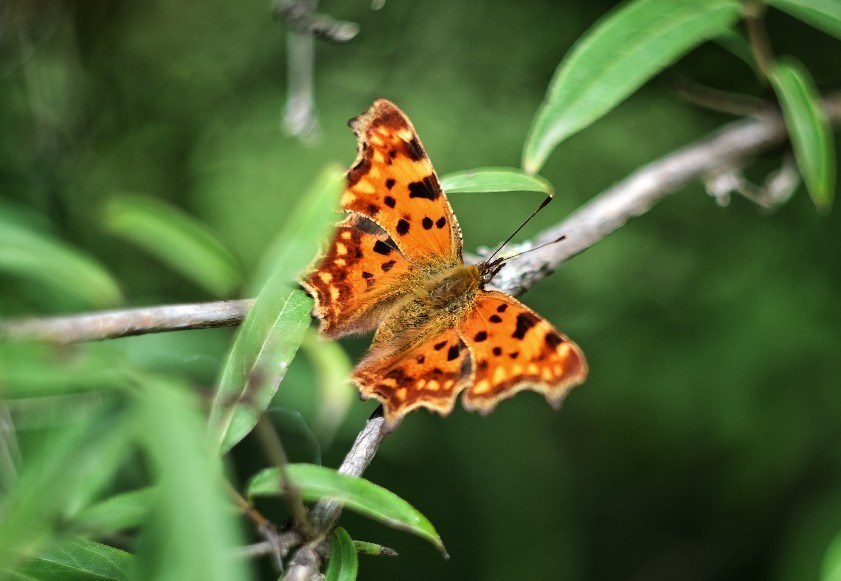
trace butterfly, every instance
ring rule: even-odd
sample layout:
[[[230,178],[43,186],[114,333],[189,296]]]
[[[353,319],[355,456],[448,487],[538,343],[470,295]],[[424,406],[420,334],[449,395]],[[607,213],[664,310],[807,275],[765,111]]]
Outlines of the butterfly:
[[[579,347],[533,311],[508,294],[484,288],[501,268],[503,259],[468,265],[462,259],[462,236],[458,222],[414,128],[405,114],[394,104],[381,98],[366,112],[348,122],[358,138],[358,157],[347,173],[347,183],[340,204],[346,214],[322,256],[300,282],[315,301],[314,313],[320,320],[321,334],[333,338],[377,329],[371,347],[352,374],[364,400],[372,396],[383,404],[386,430],[392,429],[412,410],[423,407],[447,416],[461,391],[464,408],[488,414],[501,401],[526,388],[543,394],[556,408],[570,389],[586,380],[588,366]]]

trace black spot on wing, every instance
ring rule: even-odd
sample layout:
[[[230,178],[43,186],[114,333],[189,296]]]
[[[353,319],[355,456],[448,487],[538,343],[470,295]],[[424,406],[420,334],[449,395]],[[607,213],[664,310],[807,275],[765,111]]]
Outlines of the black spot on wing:
[[[408,186],[410,198],[422,198],[432,200],[436,200],[441,194],[440,187],[434,175],[429,175],[419,181],[411,182]]]
[[[508,304],[504,303],[502,303],[496,309],[498,313],[503,313],[508,308]]]
[[[477,342],[482,342],[486,340],[487,338],[487,333],[484,331],[480,331],[474,336],[474,340]]]
[[[373,203],[368,205],[368,211],[371,216],[375,216],[379,211],[380,207]]]
[[[385,183],[386,189],[390,190],[393,188],[396,183],[396,181],[392,178],[388,178]],[[388,204],[392,207],[393,207],[393,204]],[[393,198],[391,198],[392,200],[393,202]]]
[[[448,350],[447,360],[450,361],[454,360],[458,358],[460,353],[460,349],[458,344],[456,344],[451,346]]]
[[[429,230],[433,227],[434,224],[432,220],[428,217],[424,217],[422,221],[422,225],[424,229]]]
[[[398,221],[396,228],[397,234],[404,235],[408,233],[410,228],[410,224],[404,218]]]
[[[511,337],[522,340],[528,330],[535,326],[539,320],[537,316],[529,312],[523,312],[518,314],[516,320],[516,328]]]
[[[497,346],[498,347],[494,347],[492,351],[495,356],[499,356],[502,354],[502,350],[501,348]]]
[[[384,199],[384,203],[390,208],[394,208],[396,204],[396,199],[391,196],[386,195]]]
[[[420,161],[425,156],[423,149],[418,141],[417,137],[413,137],[411,141],[405,143],[404,149],[407,156],[414,161]]]
[[[565,340],[557,333],[553,332],[548,332],[545,337],[545,341],[547,345],[554,349]]]
[[[447,342],[446,340],[435,344],[433,347],[436,351],[443,349],[447,344]]]
[[[494,314],[489,317],[489,321],[493,322],[494,323],[498,323],[502,322],[502,318],[498,315]]]
[[[390,261],[386,262],[381,265],[381,269],[385,272],[387,272],[391,270],[396,263],[395,259]]]
[[[436,224],[437,228],[441,229],[442,228],[446,225],[446,220],[443,216],[436,221]]]
[[[392,252],[392,248],[383,242],[379,240],[373,246],[373,251],[382,255],[387,256]]]

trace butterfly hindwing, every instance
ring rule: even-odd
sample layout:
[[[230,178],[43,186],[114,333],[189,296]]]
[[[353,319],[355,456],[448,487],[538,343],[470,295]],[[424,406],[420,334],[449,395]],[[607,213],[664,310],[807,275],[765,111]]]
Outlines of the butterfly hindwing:
[[[373,220],[385,230],[403,254],[412,261],[432,258],[454,264],[461,261],[461,238],[460,229],[429,159],[410,121],[397,107],[387,100],[380,99],[365,113],[351,120],[350,124],[358,138],[359,150],[356,162],[348,173],[348,186],[342,197],[343,209],[361,214]]]
[[[383,403],[387,429],[393,428],[403,415],[416,408],[423,407],[445,415],[449,414],[459,393],[471,383],[471,371],[468,351],[455,330],[451,329],[428,341],[418,344],[394,357],[385,357],[370,356],[362,361],[354,372],[353,380],[359,385],[363,397],[374,397]]]
[[[543,394],[550,403],[557,406],[570,389],[583,382],[587,374],[587,367],[583,354],[578,346],[556,330],[545,320],[511,296],[497,291],[478,291],[474,310],[458,325],[458,332],[470,350],[473,361],[474,381],[461,400],[467,409],[488,413],[501,401],[524,389],[530,389]]]

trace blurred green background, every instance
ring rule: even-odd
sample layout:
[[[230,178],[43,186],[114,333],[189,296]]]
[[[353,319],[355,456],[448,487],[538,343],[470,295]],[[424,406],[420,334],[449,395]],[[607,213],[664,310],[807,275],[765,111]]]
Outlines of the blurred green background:
[[[841,525],[841,222],[838,211],[820,216],[802,187],[789,203],[769,215],[741,197],[722,209],[694,183],[576,258],[522,299],[581,345],[590,360],[591,378],[555,413],[535,394],[521,394],[484,418],[457,408],[447,420],[419,411],[385,442],[366,476],[408,500],[434,522],[452,558],[444,560],[426,542],[348,513],[341,522],[354,538],[379,542],[400,551],[397,559],[361,557],[362,579],[741,579],[816,580],[825,551]],[[411,117],[439,174],[481,166],[516,166],[530,121],[564,52],[613,2],[387,2],[380,11],[363,2],[321,2],[319,11],[360,24],[360,34],[346,45],[317,42],[315,97],[321,128],[320,139],[306,145],[281,131],[287,84],[287,34],[267,2],[12,1],[0,5],[0,209],[7,221],[31,225],[93,256],[119,281],[125,306],[154,305],[220,298],[104,227],[105,203],[125,194],[148,196],[175,205],[202,222],[229,248],[247,279],[294,204],[328,162],[351,163],[357,145],[345,122],[380,97],[391,99]],[[731,118],[698,108],[678,98],[672,88],[686,80],[764,98],[769,95],[748,66],[714,44],[706,44],[663,73],[605,118],[559,147],[541,173],[556,186],[556,200],[522,233],[525,238],[550,225],[638,167],[713,131]],[[139,365],[184,375],[209,393],[234,332],[226,328],[117,340],[112,344]],[[374,404],[356,402],[334,441],[320,450],[301,434],[295,413],[310,423],[316,414],[313,370],[305,357],[296,358],[276,402],[292,419],[278,421],[292,460],[338,465]],[[540,200],[536,194],[465,194],[451,198],[469,250],[504,239]],[[772,10],[766,19],[774,50],[801,58],[821,88],[838,87],[840,42]],[[0,316],[75,312],[92,308],[76,297],[19,277],[0,275]],[[234,451],[232,470],[243,480],[267,462],[253,442],[247,441]],[[755,161],[748,172],[757,182],[781,164],[782,148]],[[368,346],[366,338],[342,342],[355,359]]]

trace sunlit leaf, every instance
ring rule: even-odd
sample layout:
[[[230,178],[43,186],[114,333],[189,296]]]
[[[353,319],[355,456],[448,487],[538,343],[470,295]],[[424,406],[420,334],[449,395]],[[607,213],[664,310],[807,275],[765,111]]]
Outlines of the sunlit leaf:
[[[316,430],[325,446],[329,445],[356,398],[356,390],[350,383],[352,364],[346,352],[337,342],[323,340],[312,330],[305,336],[302,347],[315,368],[319,398],[316,420]]]
[[[821,106],[820,97],[808,72],[801,64],[793,59],[785,59],[776,64],[769,73],[769,79],[780,101],[785,121],[788,128],[796,160],[805,184],[817,208],[822,211],[828,211],[832,204],[835,191],[836,168],[835,163],[835,147],[831,126]]]
[[[313,302],[304,292],[291,289],[296,277],[313,259],[336,217],[335,213],[343,179],[339,171],[331,168],[323,173],[309,193],[304,196],[290,215],[286,226],[269,253],[272,259],[257,277],[265,282],[254,305],[242,325],[226,363],[211,410],[210,424],[214,439],[223,453],[241,440],[254,426],[260,415],[268,406],[298,349],[309,323]]]
[[[112,496],[85,509],[77,515],[73,522],[75,526],[103,535],[110,534],[139,526],[145,521],[157,491],[152,488],[144,488]]]
[[[820,581],[841,581],[841,534],[838,534],[831,542],[825,553],[821,569]]]
[[[234,550],[241,542],[235,514],[227,496],[220,460],[208,440],[200,405],[188,386],[172,380],[147,378],[138,385],[136,392],[139,408],[140,439],[156,489],[154,500],[136,545],[137,569],[134,573],[136,579],[200,579],[204,581],[226,581],[245,578],[246,563],[234,557]]]
[[[766,0],[766,3],[787,12],[793,16],[827,32],[841,39],[841,3],[837,0]]]
[[[451,173],[442,177],[441,181],[442,189],[449,194],[473,192],[477,193],[523,191],[540,192],[550,196],[553,195],[553,189],[550,183],[542,177],[528,174],[517,168],[478,168],[468,171]]]
[[[0,273],[33,281],[38,284],[42,284],[93,308],[112,306],[121,302],[121,292],[116,282],[104,268],[92,258],[67,244],[46,234],[6,220],[0,214]]]
[[[104,219],[105,227],[111,232],[134,243],[178,272],[220,298],[229,294],[241,284],[241,275],[235,259],[228,249],[220,242],[206,225],[172,205],[151,198],[123,195],[111,199],[105,208]]]
[[[326,581],[353,581],[357,578],[358,570],[358,559],[356,549],[353,541],[347,532],[341,527],[336,527],[333,534],[331,553],[325,577]]]
[[[444,551],[441,539],[428,519],[399,496],[367,480],[341,474],[329,468],[308,464],[291,464],[286,466],[287,475],[304,500],[315,501],[325,498],[336,500],[348,508],[393,527],[405,530],[428,540]],[[282,488],[278,468],[269,468],[260,472],[252,478],[247,489],[249,496],[282,495]]]
[[[737,0],[634,0],[607,14],[579,39],[557,68],[546,95],[533,121],[523,151],[523,169],[533,174],[539,171],[554,148],[563,140],[587,126],[612,109],[645,82],[698,44],[727,30],[741,15],[741,3]]]
[[[121,581],[126,580],[133,561],[133,556],[125,551],[106,545],[88,540],[76,539],[53,548],[38,555],[16,570],[12,578],[45,581]]]

